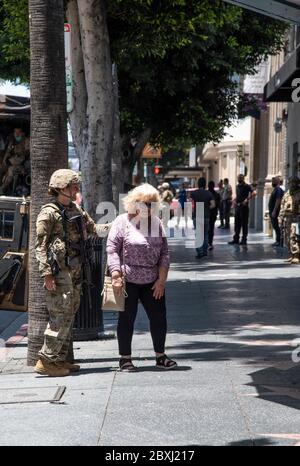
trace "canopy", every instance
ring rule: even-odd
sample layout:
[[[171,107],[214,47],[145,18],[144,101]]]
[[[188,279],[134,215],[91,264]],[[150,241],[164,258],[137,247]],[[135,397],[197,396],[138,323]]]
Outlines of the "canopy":
[[[28,97],[12,96],[0,94],[0,120],[7,120],[7,121],[11,120],[13,121],[18,120],[22,121],[23,120],[30,121],[30,100]]]
[[[300,0],[238,0],[223,0],[229,3],[266,15],[271,17],[300,25]]]

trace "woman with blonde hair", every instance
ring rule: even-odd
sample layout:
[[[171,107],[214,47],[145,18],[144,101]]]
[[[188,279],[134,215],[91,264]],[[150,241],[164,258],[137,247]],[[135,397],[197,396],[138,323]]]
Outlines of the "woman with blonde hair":
[[[113,287],[117,293],[122,292],[123,280],[125,281],[127,296],[125,300],[125,311],[119,313],[117,332],[120,357],[119,366],[121,371],[135,371],[136,367],[132,364],[131,347],[135,320],[137,313],[139,299],[144,307],[150,322],[150,330],[156,357],[156,367],[166,369],[174,369],[178,364],[165,355],[165,342],[167,329],[165,295],[165,288],[170,262],[167,242],[162,225],[157,215],[160,198],[157,190],[152,186],[146,183],[133,189],[123,200],[126,213],[119,215],[113,223],[107,241],[107,248],[108,268],[112,278]]]

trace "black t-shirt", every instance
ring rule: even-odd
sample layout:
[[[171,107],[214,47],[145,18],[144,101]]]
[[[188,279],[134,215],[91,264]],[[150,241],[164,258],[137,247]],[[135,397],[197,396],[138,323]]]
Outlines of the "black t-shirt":
[[[193,208],[193,218],[195,218],[196,214],[196,203],[199,202],[203,202],[204,204],[204,215],[205,219],[210,217],[210,201],[215,199],[214,198],[211,192],[207,190],[203,189],[199,189],[191,192],[191,197],[193,200],[195,204]]]
[[[215,201],[215,203],[216,207],[214,209],[210,209],[210,216],[216,216],[218,214],[218,210],[220,207],[221,198],[219,193],[214,190],[215,191],[210,191],[212,194]]]
[[[236,203],[239,204],[243,203],[248,197],[251,192],[253,192],[253,188],[249,185],[245,183],[241,183],[243,184],[238,184],[236,188]]]
[[[280,187],[281,186],[276,186],[273,190],[270,196],[268,207],[269,207],[269,211],[270,215],[271,215],[275,207],[275,206],[277,199],[282,199],[284,192]]]

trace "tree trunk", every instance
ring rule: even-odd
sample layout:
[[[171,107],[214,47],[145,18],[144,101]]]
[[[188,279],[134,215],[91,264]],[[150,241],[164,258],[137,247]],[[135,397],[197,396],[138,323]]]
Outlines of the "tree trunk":
[[[73,55],[74,83],[74,94],[75,106],[70,118],[73,137],[81,162],[83,199],[85,207],[92,217],[96,218],[96,209],[99,202],[104,201],[112,201],[112,167],[111,162],[113,146],[114,104],[112,80],[112,68],[110,54],[110,47],[106,19],[105,0],[92,0],[78,1],[71,0],[67,12],[67,18],[72,24],[74,31],[72,38],[74,42],[72,46],[73,52],[75,47],[76,56]],[[71,18],[75,19],[74,24]]]
[[[29,0],[31,68],[31,166],[32,173],[29,252],[29,307],[28,350],[28,365],[34,365],[38,358],[38,353],[43,343],[43,335],[48,317],[45,302],[43,283],[35,258],[36,219],[42,205],[50,201],[47,192],[50,175],[57,169],[67,167],[67,135],[65,66],[64,49],[64,13],[63,0]]]
[[[81,160],[84,149],[88,143],[88,130],[87,107],[87,102],[88,98],[85,77],[83,57],[78,12],[77,0],[69,0],[66,14],[68,22],[71,24],[71,36],[72,58],[73,99],[73,108],[69,115],[69,119],[71,127],[73,140],[77,154]]]
[[[134,145],[130,139],[130,138],[123,137],[122,144],[122,170],[124,178],[125,185],[129,186],[132,185],[132,177],[134,166],[141,156],[144,148],[148,142],[150,138],[151,134],[151,128],[146,128],[139,136],[137,141]]]
[[[118,83],[117,66],[113,64],[113,85],[114,107],[114,137],[113,142],[112,165],[112,178],[113,198],[115,206],[119,211],[119,194],[124,194],[124,180],[122,168],[122,153],[121,149],[120,128],[119,102]]]

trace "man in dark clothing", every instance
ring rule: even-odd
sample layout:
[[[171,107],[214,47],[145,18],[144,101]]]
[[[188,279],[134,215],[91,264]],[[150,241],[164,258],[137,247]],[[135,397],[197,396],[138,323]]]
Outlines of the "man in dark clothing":
[[[208,184],[208,191],[211,192],[215,201],[215,207],[212,209],[210,209],[210,219],[209,224],[208,241],[209,247],[208,245],[208,250],[212,250],[213,249],[213,245],[214,231],[216,219],[217,219],[218,211],[221,202],[221,198],[219,193],[215,191],[215,185],[214,181],[210,181]]]
[[[235,223],[234,227],[235,229],[235,233],[232,241],[227,244],[234,244],[247,245],[248,226],[249,218],[249,204],[250,200],[255,194],[252,187],[244,182],[244,175],[240,174],[238,177],[238,184],[236,190],[236,198],[234,202],[235,206]],[[242,238],[241,242],[239,242],[241,229],[242,231]]]
[[[271,223],[276,235],[276,242],[272,246],[280,246],[281,242],[281,232],[278,221],[281,203],[284,193],[283,189],[280,186],[280,177],[272,177],[272,187],[274,188],[270,196],[268,206]]]
[[[197,203],[204,203],[204,240],[202,246],[196,248],[197,255],[196,258],[201,258],[207,256],[208,246],[208,236],[210,216],[210,210],[215,208],[215,202],[212,193],[205,189],[206,185],[206,181],[204,177],[198,179],[198,185],[199,189],[191,192],[190,196],[194,202],[193,203],[193,211],[192,216],[194,224],[195,230],[197,223],[196,221]]]

